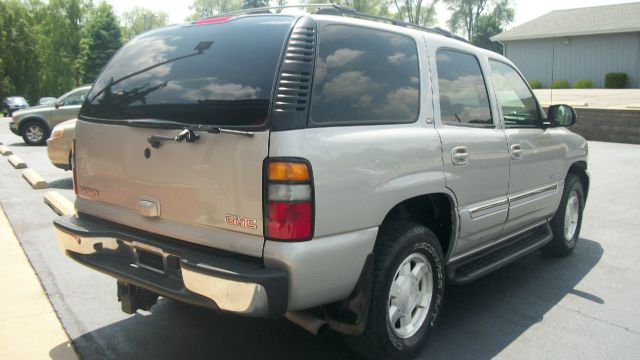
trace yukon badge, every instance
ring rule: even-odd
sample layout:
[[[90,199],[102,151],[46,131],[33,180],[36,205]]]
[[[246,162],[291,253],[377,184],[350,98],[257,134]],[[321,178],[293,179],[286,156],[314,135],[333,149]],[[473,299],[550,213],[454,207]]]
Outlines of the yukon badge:
[[[229,224],[230,225],[241,227],[252,229],[256,229],[257,227],[257,220],[252,218],[243,217],[235,215],[230,214],[226,214],[225,217],[225,223]]]
[[[81,184],[78,188],[79,193],[84,196],[88,198],[97,198],[101,195],[98,189],[93,188],[86,186],[82,186]]]

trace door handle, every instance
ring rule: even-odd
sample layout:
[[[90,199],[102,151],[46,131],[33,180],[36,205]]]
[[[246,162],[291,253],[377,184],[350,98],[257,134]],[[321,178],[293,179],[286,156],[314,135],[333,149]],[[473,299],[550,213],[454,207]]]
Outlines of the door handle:
[[[516,160],[521,160],[522,158],[522,148],[520,144],[514,144],[510,146],[510,151],[511,159]]]
[[[466,165],[468,162],[469,158],[469,154],[466,147],[464,146],[457,146],[452,149],[452,163],[455,165]]]

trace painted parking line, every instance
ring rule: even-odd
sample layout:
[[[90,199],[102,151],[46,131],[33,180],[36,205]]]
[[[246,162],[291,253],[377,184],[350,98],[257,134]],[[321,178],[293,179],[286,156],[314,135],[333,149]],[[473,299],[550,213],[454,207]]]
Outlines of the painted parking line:
[[[33,189],[45,189],[48,187],[48,183],[36,172],[32,169],[27,169],[22,172],[22,177],[30,184]]]
[[[0,208],[0,273],[4,274],[0,279],[0,286],[3,290],[0,302],[0,359],[48,359],[53,357],[59,359],[78,359],[69,339],[63,328],[38,279],[23,251],[4,213]]]
[[[20,158],[16,155],[11,155],[7,157],[8,162],[15,168],[18,169],[22,169],[27,168],[27,164]]]
[[[75,208],[73,203],[57,191],[49,191],[44,197],[44,203],[48,205],[53,211],[59,215],[75,215]]]

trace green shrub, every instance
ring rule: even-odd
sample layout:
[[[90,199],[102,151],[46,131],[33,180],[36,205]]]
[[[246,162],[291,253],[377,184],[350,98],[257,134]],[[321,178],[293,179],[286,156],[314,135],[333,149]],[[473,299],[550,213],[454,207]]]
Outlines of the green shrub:
[[[542,88],[542,85],[540,81],[539,80],[531,79],[533,80],[528,80],[528,82],[531,88],[534,89],[538,89]]]
[[[606,74],[605,79],[605,88],[624,88],[626,84],[628,77],[626,73],[618,72],[611,72]]]
[[[573,88],[578,89],[589,89],[593,88],[593,83],[591,80],[581,79],[582,80],[578,80],[573,84]]]
[[[551,88],[554,89],[565,89],[570,88],[570,85],[568,81],[566,80],[554,80],[551,85]]]

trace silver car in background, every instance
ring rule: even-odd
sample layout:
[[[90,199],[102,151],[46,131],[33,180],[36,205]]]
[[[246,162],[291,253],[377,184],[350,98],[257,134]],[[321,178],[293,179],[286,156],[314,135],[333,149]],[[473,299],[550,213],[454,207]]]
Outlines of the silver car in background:
[[[27,145],[44,145],[51,132],[51,129],[61,122],[72,119],[77,117],[81,106],[91,87],[90,84],[77,88],[63,95],[56,100],[54,104],[38,106],[23,110],[14,112],[12,119],[9,125],[12,132],[16,135],[21,136]]]

